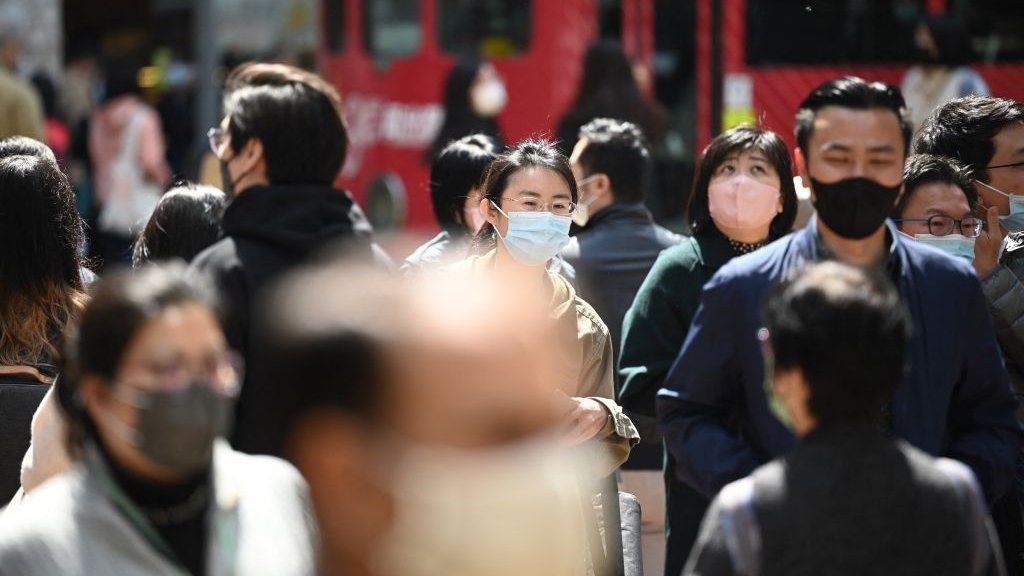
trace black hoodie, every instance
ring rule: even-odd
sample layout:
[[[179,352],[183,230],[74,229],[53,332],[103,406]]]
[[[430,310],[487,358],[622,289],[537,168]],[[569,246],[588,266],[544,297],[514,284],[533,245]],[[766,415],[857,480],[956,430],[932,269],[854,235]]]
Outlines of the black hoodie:
[[[223,218],[224,238],[198,255],[191,266],[211,280],[217,288],[223,310],[225,334],[231,347],[243,355],[248,369],[238,402],[235,427],[232,442],[236,449],[252,453],[278,453],[279,449],[273,439],[281,431],[266,428],[271,424],[263,418],[269,407],[262,406],[261,398],[267,396],[259,390],[274,383],[261,381],[259,363],[251,355],[253,338],[251,331],[252,306],[259,301],[260,293],[277,278],[325,247],[347,240],[353,252],[365,254],[368,260],[373,259],[372,228],[350,193],[326,186],[293,184],[289,185],[261,185],[248,188],[228,205]]]

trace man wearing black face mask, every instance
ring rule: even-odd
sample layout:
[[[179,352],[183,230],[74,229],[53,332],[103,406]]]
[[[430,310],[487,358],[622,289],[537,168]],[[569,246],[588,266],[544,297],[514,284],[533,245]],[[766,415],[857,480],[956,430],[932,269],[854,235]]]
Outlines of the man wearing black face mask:
[[[231,199],[222,219],[226,237],[195,257],[191,265],[213,280],[225,305],[224,330],[232,347],[245,356],[246,376],[237,405],[232,445],[243,452],[279,455],[281,432],[276,409],[265,400],[276,384],[267,380],[260,356],[252,352],[251,309],[261,290],[289,269],[330,245],[346,241],[352,250],[373,259],[378,253],[372,242],[372,228],[349,192],[331,187],[345,159],[348,137],[337,92],[320,77],[292,66],[258,63],[241,65],[226,80],[225,116],[219,127],[209,131],[210,145],[220,160],[224,186]]]
[[[1010,487],[1020,431],[1013,414],[1017,403],[1010,390],[981,288],[970,266],[921,243],[903,241],[886,218],[900,192],[903,166],[910,135],[903,98],[895,87],[854,78],[840,78],[822,84],[805,99],[796,117],[796,163],[805,186],[809,186],[818,216],[808,227],[723,267],[705,286],[691,332],[658,397],[658,412],[665,439],[677,462],[676,475],[709,497],[770,459],[789,451],[795,441],[791,430],[773,415],[763,391],[766,371],[756,336],[762,323],[761,306],[769,289],[809,262],[833,259],[880,271],[894,283],[911,314],[913,333],[906,376],[885,404],[883,424],[886,433],[898,436],[931,455],[955,458],[971,466],[991,502]],[[872,362],[872,350],[868,346],[857,361]]]

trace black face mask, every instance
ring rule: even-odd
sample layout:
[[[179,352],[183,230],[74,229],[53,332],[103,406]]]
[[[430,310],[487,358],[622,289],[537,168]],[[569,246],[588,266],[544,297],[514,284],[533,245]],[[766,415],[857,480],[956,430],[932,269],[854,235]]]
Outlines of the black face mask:
[[[901,186],[887,187],[871,179],[857,177],[826,184],[811,177],[812,187],[815,197],[814,206],[822,222],[842,237],[853,240],[863,239],[875,232],[884,222],[891,212]]]

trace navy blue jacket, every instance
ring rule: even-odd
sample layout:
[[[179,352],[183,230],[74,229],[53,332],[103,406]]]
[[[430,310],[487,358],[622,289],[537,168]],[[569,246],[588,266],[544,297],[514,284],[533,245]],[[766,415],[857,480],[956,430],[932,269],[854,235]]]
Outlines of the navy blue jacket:
[[[710,497],[729,483],[750,474],[756,467],[786,452],[794,445],[794,436],[772,414],[766,401],[764,364],[756,334],[762,324],[762,307],[768,289],[806,263],[822,259],[815,221],[803,228],[749,255],[733,259],[715,274],[705,287],[687,338],[657,397],[657,410],[666,445],[677,460],[676,476]],[[918,242],[902,241],[890,223],[890,249],[886,267],[912,317],[913,332],[909,350],[909,369],[904,382],[894,393],[891,407],[893,432],[931,455],[952,457],[971,466],[991,502],[1011,485],[1020,431],[1014,413],[1016,406],[979,282],[968,264]],[[870,347],[864,351],[863,361],[871,362]]]

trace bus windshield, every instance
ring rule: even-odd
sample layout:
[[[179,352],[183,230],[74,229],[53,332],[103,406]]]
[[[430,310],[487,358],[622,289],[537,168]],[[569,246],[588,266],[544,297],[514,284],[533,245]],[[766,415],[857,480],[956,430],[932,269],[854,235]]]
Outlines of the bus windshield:
[[[531,3],[520,0],[437,0],[438,37],[442,51],[453,54],[477,54],[487,57],[501,57],[518,55],[528,49],[530,35]]]

